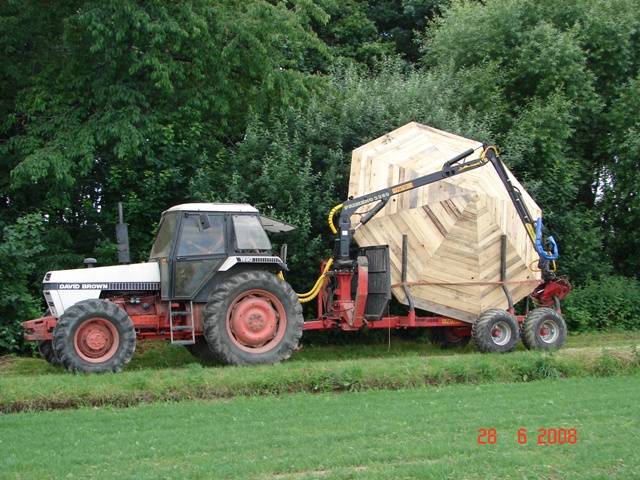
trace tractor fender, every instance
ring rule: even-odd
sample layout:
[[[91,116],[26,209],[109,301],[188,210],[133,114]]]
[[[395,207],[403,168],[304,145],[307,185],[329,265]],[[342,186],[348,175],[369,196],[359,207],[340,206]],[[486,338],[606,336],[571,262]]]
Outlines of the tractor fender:
[[[236,258],[235,256],[228,258],[215,273],[203,285],[194,296],[193,301],[198,302],[206,302],[210,293],[228,278],[238,273],[248,271],[254,271],[259,270],[272,272],[274,275],[281,271],[286,269],[286,265],[281,261],[279,257],[261,257],[264,258],[277,258],[280,262],[261,262],[243,261],[229,262],[230,258]],[[224,270],[222,269],[228,261],[228,265]],[[243,257],[246,258],[261,258],[259,257]]]

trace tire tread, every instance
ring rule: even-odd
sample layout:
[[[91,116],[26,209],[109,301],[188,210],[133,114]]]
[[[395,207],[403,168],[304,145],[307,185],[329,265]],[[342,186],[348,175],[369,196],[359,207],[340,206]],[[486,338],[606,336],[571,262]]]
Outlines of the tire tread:
[[[496,308],[485,310],[472,325],[472,337],[478,350],[485,353],[494,352],[506,353],[515,349],[520,335],[517,321],[512,314],[504,310]],[[490,333],[489,326],[497,317],[501,317],[511,323],[513,328],[511,344],[504,348],[495,344],[490,337]]]
[[[538,307],[529,312],[521,329],[521,335],[522,341],[526,348],[532,350],[547,350],[561,347],[565,343],[567,329],[566,324],[562,316],[553,309],[548,307]],[[555,344],[544,344],[544,342],[538,341],[539,324],[543,319],[551,316],[557,323],[560,330],[558,340]]]
[[[302,334],[304,320],[302,314],[302,306],[299,302],[297,295],[286,281],[280,280],[271,272],[260,270],[251,270],[238,273],[231,276],[218,286],[210,293],[204,314],[204,334],[210,349],[216,357],[226,364],[233,365],[244,365],[266,363],[275,363],[288,359],[297,348]],[[253,282],[261,284],[255,288],[269,287],[271,290],[280,291],[278,296],[284,307],[287,315],[287,330],[280,344],[269,351],[251,358],[249,354],[245,354],[226,341],[226,332],[221,331],[226,328],[226,315],[229,304],[244,287]]]
[[[103,299],[91,299],[81,301],[68,308],[59,319],[53,333],[53,348],[61,364],[68,370],[75,373],[80,372],[86,372],[101,373],[110,371],[115,372],[121,371],[134,355],[136,343],[136,335],[134,326],[132,321],[126,312],[111,302]],[[94,315],[109,319],[119,328],[120,347],[113,357],[103,364],[90,364],[84,361],[76,354],[73,342],[73,333],[75,329],[87,315]]]

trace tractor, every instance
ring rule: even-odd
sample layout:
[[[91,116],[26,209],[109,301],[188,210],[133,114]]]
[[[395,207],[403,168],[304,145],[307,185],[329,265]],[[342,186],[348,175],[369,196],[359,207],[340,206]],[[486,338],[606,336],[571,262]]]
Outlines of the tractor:
[[[543,240],[541,220],[532,220],[517,189],[512,186],[494,147],[483,147],[481,158],[466,160],[475,150],[467,150],[445,163],[440,171],[344,202],[329,213],[329,224],[335,236],[334,257],[321,261],[320,275],[309,293],[297,294],[283,277],[287,271],[286,246],[275,256],[267,233],[288,232],[296,227],[260,215],[257,209],[248,204],[196,203],[177,205],[163,212],[148,262],[97,267],[95,259],[84,259],[87,268],[46,272],[42,285],[48,310],[46,316],[24,322],[25,339],[37,342],[44,359],[74,372],[120,372],[131,359],[139,339],[157,339],[183,346],[202,362],[235,365],[269,364],[288,359],[297,348],[304,330],[338,330],[430,328],[432,340],[444,346],[465,344],[472,336],[481,352],[505,352],[512,350],[521,336],[526,347],[547,349],[562,346],[567,330],[560,309],[560,301],[572,288],[567,280],[556,276],[552,267],[558,257],[557,246],[552,236]],[[490,309],[482,314],[473,324],[440,316],[418,316],[408,288],[404,287],[410,305],[406,315],[388,315],[391,290],[388,247],[384,245],[361,248],[353,246],[353,213],[364,205],[375,204],[359,221],[364,224],[383,208],[391,196],[489,164],[497,170],[540,257],[543,281],[530,295],[538,307],[525,315],[516,315],[511,301],[507,310]],[[316,299],[316,318],[304,321],[302,304]],[[121,249],[126,249],[126,239],[122,241],[122,215],[117,231]],[[334,227],[333,218],[340,211],[338,228]],[[406,265],[406,247],[402,265]]]

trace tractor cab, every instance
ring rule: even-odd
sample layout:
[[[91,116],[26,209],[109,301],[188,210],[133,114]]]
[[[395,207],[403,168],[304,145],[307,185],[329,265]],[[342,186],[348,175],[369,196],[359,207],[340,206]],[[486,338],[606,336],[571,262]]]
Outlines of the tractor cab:
[[[285,232],[293,230],[293,226],[265,217],[261,217],[257,209],[249,204],[196,203],[174,206],[163,213],[156,238],[151,250],[149,260],[158,262],[160,271],[160,286],[162,300],[182,300],[205,301],[207,293],[222,273],[249,265],[271,268],[275,271],[285,269],[285,259],[273,255],[271,242],[266,232]]]

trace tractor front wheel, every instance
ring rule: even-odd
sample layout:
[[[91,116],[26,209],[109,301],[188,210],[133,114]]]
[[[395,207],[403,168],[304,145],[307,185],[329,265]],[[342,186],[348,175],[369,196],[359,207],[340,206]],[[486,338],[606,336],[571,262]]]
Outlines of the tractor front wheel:
[[[96,373],[121,371],[126,364],[130,361],[135,351],[136,337],[134,326],[132,321],[126,312],[111,302],[100,299],[92,299],[79,302],[67,309],[60,318],[53,333],[53,348],[63,366],[68,370],[74,372],[89,372]]]
[[[514,316],[505,310],[497,309],[489,309],[481,314],[472,327],[472,336],[477,347],[482,352],[493,352],[504,353],[512,351],[516,346],[519,339],[519,327],[517,321]]]
[[[565,321],[562,316],[553,309],[545,307],[541,307],[533,310],[528,314],[522,327],[522,341],[527,349],[532,349],[547,350],[561,347],[565,343],[567,330]]]
[[[302,334],[303,324],[302,308],[296,294],[287,282],[266,271],[244,271],[229,277],[212,291],[205,309],[204,320],[204,331],[206,340],[210,349],[223,363],[234,365],[272,364],[289,358],[298,345]]]

